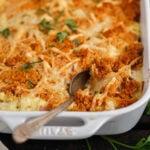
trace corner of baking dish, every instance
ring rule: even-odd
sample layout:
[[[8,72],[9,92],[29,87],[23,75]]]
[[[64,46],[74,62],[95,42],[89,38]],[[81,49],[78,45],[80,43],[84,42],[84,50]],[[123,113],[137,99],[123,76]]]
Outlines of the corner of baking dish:
[[[149,17],[150,11],[150,1],[148,0],[141,0],[141,31],[142,29],[141,33],[142,41],[144,48],[144,60],[143,64],[144,64],[143,68],[143,72],[144,84],[143,97],[136,103],[144,103],[146,101],[148,102],[149,97],[150,99],[150,93],[149,95],[150,91],[150,21]]]
[[[131,105],[124,108],[119,109],[114,111],[111,111],[111,113],[116,113],[114,114],[120,113],[118,114],[129,112],[133,110],[143,106],[144,104],[144,108],[147,104],[149,100],[150,102],[150,20],[149,16],[150,12],[150,1],[148,0],[142,0],[140,1],[141,11],[141,21],[140,19],[141,25],[141,39],[143,44],[144,50],[143,68],[143,82],[144,80],[143,94],[141,98],[138,101]]]

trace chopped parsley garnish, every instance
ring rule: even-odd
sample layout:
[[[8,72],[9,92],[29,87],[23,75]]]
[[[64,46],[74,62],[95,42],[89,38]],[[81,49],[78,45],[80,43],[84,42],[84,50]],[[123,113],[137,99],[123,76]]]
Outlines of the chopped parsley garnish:
[[[76,50],[75,48],[72,52],[75,54],[79,53],[78,52],[77,48]]]
[[[65,31],[61,31],[63,32],[58,32],[57,35],[57,41],[61,43],[62,42],[63,42],[68,35],[69,34]]]
[[[31,68],[36,64],[42,62],[44,60],[38,60],[40,61],[36,61],[29,63],[24,64],[21,66],[21,70],[25,70]]]
[[[30,89],[34,87],[34,85],[32,81],[31,80],[27,80],[28,88]]]
[[[10,36],[10,32],[9,28],[6,28],[1,31],[0,32],[0,33],[3,37],[8,38],[9,34]]]
[[[75,41],[74,39],[74,43],[77,47],[78,46],[82,43],[80,41],[76,39]]]
[[[50,31],[48,30],[53,30],[54,29],[49,21],[46,21],[46,19],[42,19],[39,23],[39,24],[41,31],[46,32]]]
[[[31,63],[27,63],[21,66],[21,70],[23,70],[28,69],[32,67]]]
[[[72,32],[76,32],[77,25],[75,21],[73,19],[69,19],[65,21],[65,24],[70,28]]]

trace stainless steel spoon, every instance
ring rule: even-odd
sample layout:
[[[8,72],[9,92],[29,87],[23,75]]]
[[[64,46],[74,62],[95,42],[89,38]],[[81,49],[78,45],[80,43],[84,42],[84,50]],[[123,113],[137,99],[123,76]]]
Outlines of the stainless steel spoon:
[[[37,130],[42,126],[52,119],[58,114],[64,110],[72,103],[74,99],[73,97],[75,93],[76,93],[78,89],[84,89],[86,83],[90,76],[89,73],[89,71],[83,71],[76,75],[72,80],[69,86],[69,89],[70,99],[62,104],[56,108],[45,114],[39,117],[29,120],[24,123],[20,125],[15,128],[12,134],[12,136],[15,142],[19,143],[23,143],[24,142]]]

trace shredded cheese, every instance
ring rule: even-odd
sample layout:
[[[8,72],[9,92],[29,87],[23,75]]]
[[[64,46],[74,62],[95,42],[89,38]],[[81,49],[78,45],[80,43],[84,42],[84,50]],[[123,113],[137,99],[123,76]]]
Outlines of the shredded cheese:
[[[139,17],[140,13],[139,4],[139,0],[126,1],[122,0],[103,0],[96,2],[92,0],[45,0],[41,1],[35,0],[26,0],[22,1],[16,0],[0,0],[0,17],[1,15],[0,29],[0,110],[21,111],[50,110],[58,106],[69,99],[68,86],[74,76],[84,70],[90,70],[90,77],[85,90],[78,90],[74,97],[74,101],[67,110],[70,111],[95,111],[112,110],[128,106],[138,100],[142,94],[143,81],[142,72],[143,58],[142,54],[143,50],[142,44],[140,40],[140,26]]]

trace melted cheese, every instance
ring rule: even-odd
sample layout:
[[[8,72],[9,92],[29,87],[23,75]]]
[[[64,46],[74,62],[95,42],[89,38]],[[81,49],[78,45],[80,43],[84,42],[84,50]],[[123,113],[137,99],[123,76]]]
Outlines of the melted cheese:
[[[69,99],[68,85],[74,76],[81,71],[86,70],[90,70],[91,75],[86,89],[77,91],[74,97],[75,102],[67,109],[71,111],[97,111],[110,110],[128,106],[138,100],[142,93],[143,82],[142,71],[142,54],[143,48],[141,42],[137,40],[140,38],[140,23],[134,20],[138,20],[140,12],[139,7],[139,0],[133,0],[125,3],[123,0],[103,0],[96,3],[92,0],[83,1],[73,0],[42,0],[44,1],[28,0],[21,1],[17,0],[0,0],[0,17],[1,15],[0,27],[0,110],[20,111],[49,110],[58,106]],[[131,9],[124,10],[125,5],[129,6]]]

